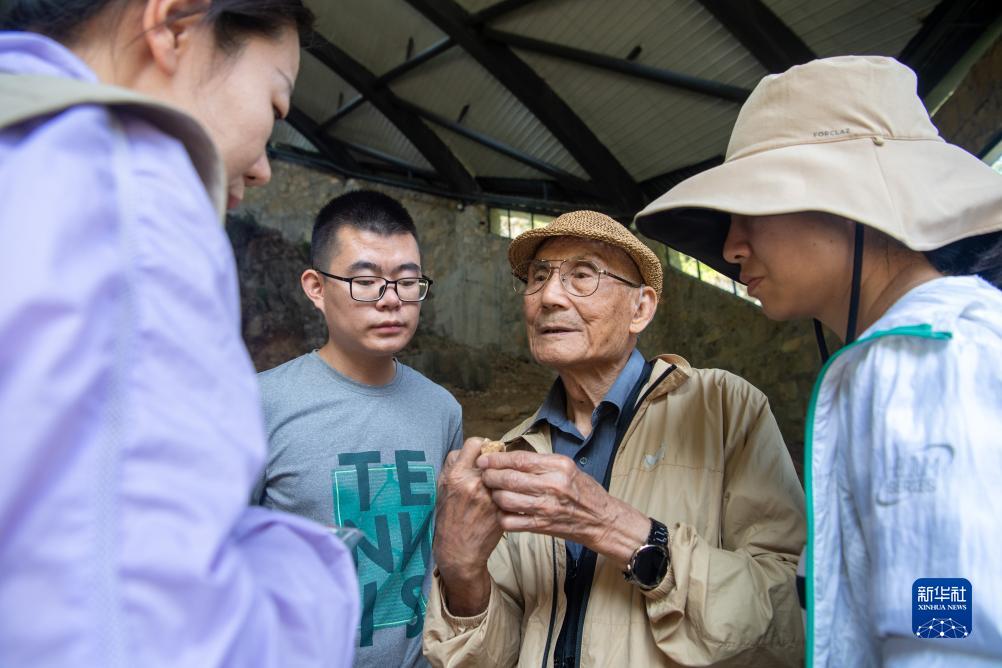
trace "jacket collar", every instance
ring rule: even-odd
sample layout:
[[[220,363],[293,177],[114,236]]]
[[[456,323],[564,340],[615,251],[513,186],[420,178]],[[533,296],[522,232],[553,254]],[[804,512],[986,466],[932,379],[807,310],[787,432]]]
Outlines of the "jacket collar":
[[[683,357],[672,354],[664,354],[653,358],[654,366],[640,395],[643,399],[637,417],[641,414],[644,407],[652,401],[675,391],[687,382],[692,374],[692,367]],[[552,452],[552,445],[549,422],[540,418],[542,406],[529,417],[504,435],[501,440],[512,449],[531,449],[537,452],[547,453]],[[662,378],[673,364],[676,370],[666,377]],[[652,389],[653,383],[658,383]]]

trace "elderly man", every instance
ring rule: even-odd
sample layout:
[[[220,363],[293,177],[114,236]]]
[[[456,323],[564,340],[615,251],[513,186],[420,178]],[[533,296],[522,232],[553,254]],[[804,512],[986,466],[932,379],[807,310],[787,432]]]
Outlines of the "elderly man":
[[[795,587],[795,564],[805,539],[803,493],[765,396],[742,379],[718,369],[694,369],[678,355],[662,355],[647,363],[636,349],[638,337],[654,316],[663,279],[661,265],[654,254],[616,221],[595,212],[579,211],[560,216],[549,227],[524,233],[510,244],[509,259],[522,288],[528,339],[534,358],[560,375],[538,412],[503,437],[507,452],[481,455],[482,439],[468,439],[461,450],[449,454],[439,482],[434,553],[438,565],[429,599],[424,638],[424,652],[434,666],[795,665],[803,658],[802,625]]]

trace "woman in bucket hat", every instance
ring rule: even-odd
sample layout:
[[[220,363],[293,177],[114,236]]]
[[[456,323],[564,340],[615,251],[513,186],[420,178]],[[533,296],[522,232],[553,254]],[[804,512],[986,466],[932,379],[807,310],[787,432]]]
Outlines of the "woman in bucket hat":
[[[683,182],[637,214],[637,229],[747,284],[771,319],[816,318],[836,332],[846,345],[829,359],[819,336],[825,363],[811,396],[805,438],[805,471],[809,525],[804,559],[808,666],[998,665],[1002,657],[1002,579],[993,563],[1002,546],[997,530],[1002,494],[996,482],[1002,466],[1002,295],[996,287],[1002,280],[1002,177],[974,157],[941,139],[917,95],[914,72],[892,59],[879,57],[840,57],[815,61],[762,80],[739,113],[724,163]]]

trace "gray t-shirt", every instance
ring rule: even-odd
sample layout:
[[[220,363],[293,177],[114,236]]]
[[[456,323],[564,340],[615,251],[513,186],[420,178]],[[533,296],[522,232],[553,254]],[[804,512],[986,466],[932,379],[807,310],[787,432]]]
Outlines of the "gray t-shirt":
[[[398,361],[394,379],[385,386],[367,386],[335,372],[315,351],[258,375],[270,449],[264,474],[253,494],[253,503],[301,515],[327,525],[356,526],[366,534],[355,551],[363,608],[355,666],[375,667],[427,665],[421,656],[421,634],[431,575],[431,545],[437,476],[448,450],[462,445],[461,408],[449,392]]]

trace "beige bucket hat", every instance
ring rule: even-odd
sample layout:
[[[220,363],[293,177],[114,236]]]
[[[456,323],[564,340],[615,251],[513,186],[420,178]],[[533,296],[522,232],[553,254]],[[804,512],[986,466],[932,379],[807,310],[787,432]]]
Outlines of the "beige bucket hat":
[[[660,296],[663,282],[663,270],[657,255],[623,225],[610,217],[594,211],[581,210],[566,213],[558,217],[545,227],[529,230],[521,234],[512,241],[508,250],[508,257],[514,276],[525,280],[528,265],[541,244],[549,238],[567,236],[598,241],[623,250],[632,258],[639,270],[645,284],[651,286]]]
[[[859,222],[888,234],[913,250],[926,251],[966,238],[1002,229],[1002,176],[972,155],[940,138],[916,92],[916,76],[910,69],[891,58],[847,56],[817,60],[762,79],[740,111],[722,164],[685,180],[639,212],[635,220],[639,232],[702,261],[736,279],[739,267],[724,261],[721,253],[731,214],[770,215],[808,211],[827,212]]]

